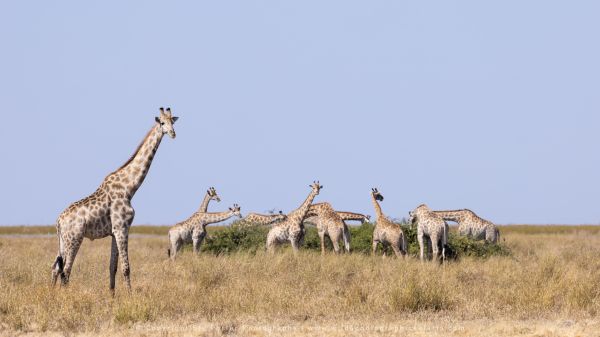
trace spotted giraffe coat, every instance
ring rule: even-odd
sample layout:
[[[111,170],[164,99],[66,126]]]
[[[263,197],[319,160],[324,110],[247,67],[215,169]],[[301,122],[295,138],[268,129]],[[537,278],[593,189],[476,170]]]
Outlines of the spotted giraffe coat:
[[[272,226],[267,236],[266,248],[268,252],[274,253],[276,247],[288,241],[290,242],[293,250],[296,253],[303,242],[305,231],[303,223],[312,202],[319,192],[322,187],[318,181],[309,186],[312,188],[311,192],[299,208],[289,213],[286,219]]]
[[[378,244],[386,245],[386,244],[391,246],[394,252],[397,257],[404,256],[408,253],[408,242],[405,234],[399,224],[394,223],[384,215],[378,202],[384,199],[380,192],[375,188],[373,188],[371,195],[377,218],[373,233],[372,250],[373,255],[375,255],[377,250]]]
[[[175,225],[169,230],[168,235],[170,246],[167,252],[170,258],[174,259],[185,243],[192,243],[194,251],[197,255],[200,251],[200,247],[207,234],[206,229],[207,225],[224,221],[234,216],[241,218],[240,207],[236,204],[234,207],[224,212],[205,212],[196,212],[188,219]]]
[[[425,239],[427,240],[433,251],[433,258],[437,261],[439,253],[439,248],[441,245],[441,254],[442,260],[445,260],[445,248],[448,242],[448,226],[442,217],[429,209],[427,205],[423,204],[410,213],[410,223],[417,222],[417,237],[420,248],[420,259],[424,260]]]
[[[461,235],[470,237],[476,240],[484,240],[495,243],[499,241],[500,234],[498,227],[491,222],[480,217],[472,211],[468,209],[461,209],[463,210],[440,211],[433,211],[447,221],[451,221],[455,222],[459,225],[458,230],[459,234]]]
[[[169,134],[172,139],[176,136],[173,125],[177,118],[172,116],[170,109],[165,110],[161,108],[159,117],[155,118],[156,123],[145,137],[129,160],[118,169],[107,176],[95,192],[83,199],[72,204],[63,211],[57,219],[56,226],[59,245],[58,254],[52,266],[52,286],[60,275],[63,286],[68,283],[70,275],[76,256],[84,238],[92,240],[112,236],[110,267],[110,290],[114,291],[118,260],[120,256],[122,270],[127,289],[131,289],[130,280],[130,268],[128,256],[128,239],[129,229],[135,214],[131,200],[145,179],[164,134]]]
[[[339,241],[343,241],[346,252],[350,253],[350,234],[347,226],[341,217],[328,202],[324,202],[322,203],[312,204],[309,209],[308,216],[316,216],[315,220],[321,244],[321,248],[322,254],[325,254],[325,236],[329,237],[333,245],[335,253],[340,253]]]

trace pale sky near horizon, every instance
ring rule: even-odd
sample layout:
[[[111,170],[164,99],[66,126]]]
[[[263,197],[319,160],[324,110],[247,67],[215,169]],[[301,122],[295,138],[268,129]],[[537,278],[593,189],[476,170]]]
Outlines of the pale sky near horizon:
[[[66,206],[92,193],[106,175],[126,161],[151,126],[160,106],[170,106],[180,119],[176,124],[177,139],[164,138],[146,181],[132,201],[137,213],[133,224],[170,224],[184,219],[197,209],[208,186],[215,186],[223,201],[209,206],[211,211],[221,211],[238,202],[243,213],[282,209],[285,213],[297,207],[310,191],[308,185],[316,178],[325,186],[315,202],[328,201],[337,209],[374,214],[369,191],[377,186],[385,197],[382,208],[390,217],[402,217],[422,202],[435,209],[469,208],[498,224],[521,223],[600,224],[598,132],[600,121],[600,47],[598,42],[600,1],[337,1],[105,1],[101,2],[55,1],[10,1],[0,3],[0,101],[3,105],[0,177],[0,224],[52,224]]]

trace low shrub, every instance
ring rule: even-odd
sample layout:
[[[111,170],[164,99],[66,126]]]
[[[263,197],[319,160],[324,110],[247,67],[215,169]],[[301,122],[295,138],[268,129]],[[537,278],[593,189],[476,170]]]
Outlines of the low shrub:
[[[212,253],[217,255],[243,251],[253,253],[264,250],[269,226],[255,225],[239,225],[235,222],[232,226],[224,227],[211,231],[202,246],[202,251]],[[510,255],[510,251],[506,246],[474,240],[451,232],[446,250],[446,256],[450,259],[456,259],[467,256],[471,257],[486,258],[492,256],[505,256]],[[374,225],[370,223],[365,223],[359,226],[350,226],[351,246],[351,252],[371,255],[372,247],[372,237]],[[420,249],[417,240],[416,226],[408,224],[404,220],[400,223],[407,238],[409,255],[419,256]],[[306,226],[306,232],[302,249],[315,250],[320,250],[320,241],[316,227]],[[378,247],[378,255],[382,250],[388,255],[394,254],[390,247]],[[326,244],[326,250],[332,250],[331,242],[327,237]]]

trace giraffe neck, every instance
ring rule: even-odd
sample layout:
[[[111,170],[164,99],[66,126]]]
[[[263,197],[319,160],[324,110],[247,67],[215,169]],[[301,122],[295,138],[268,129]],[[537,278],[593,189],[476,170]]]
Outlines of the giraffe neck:
[[[459,223],[465,218],[465,211],[463,210],[453,210],[451,211],[434,211],[434,213],[440,216],[445,220],[449,221],[453,221]]]
[[[374,205],[375,210],[378,220],[379,218],[383,218],[385,217],[382,212],[381,208],[378,202],[375,198],[376,197],[372,196],[372,201]]]
[[[246,222],[252,223],[260,225],[266,225],[271,223],[278,219],[280,217],[277,215],[264,215],[255,213],[251,213],[245,217],[244,220]]]
[[[228,219],[234,215],[232,211],[224,211],[226,212],[204,213],[195,213],[198,215],[200,222],[204,225],[206,225],[220,222]]]
[[[119,178],[125,191],[125,195],[130,199],[131,199],[143,182],[148,172],[153,160],[155,154],[161,142],[163,135],[160,125],[156,124],[149,132],[130,159],[120,168],[107,177],[115,176]]]
[[[208,208],[209,203],[211,199],[211,196],[207,193],[204,198],[198,210],[198,212],[206,213]]]
[[[294,224],[301,224],[303,220],[308,212],[312,202],[316,196],[317,192],[313,190],[308,196],[301,206],[300,207],[293,211],[289,217],[292,218]]]
[[[367,219],[365,215],[357,213],[341,211],[336,211],[338,215],[343,219],[341,220],[354,220],[359,221],[366,222]]]

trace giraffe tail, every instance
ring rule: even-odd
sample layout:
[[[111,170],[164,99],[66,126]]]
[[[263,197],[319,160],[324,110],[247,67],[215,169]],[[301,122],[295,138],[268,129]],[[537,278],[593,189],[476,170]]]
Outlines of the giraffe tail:
[[[347,225],[345,225],[343,231],[343,236],[344,246],[347,253],[351,252],[350,251],[350,233],[348,228]]]
[[[54,262],[51,267],[52,273],[52,286],[54,287],[59,275],[61,278],[61,282],[66,283],[64,271],[63,244],[60,232],[60,226],[57,226],[57,233],[59,244],[59,250],[56,258]]]
[[[64,260],[62,256],[60,255],[58,255],[55,260],[55,261],[52,266],[51,269],[55,270],[58,274],[62,274],[63,273],[64,265]]]

